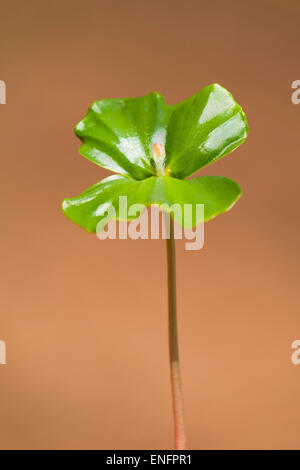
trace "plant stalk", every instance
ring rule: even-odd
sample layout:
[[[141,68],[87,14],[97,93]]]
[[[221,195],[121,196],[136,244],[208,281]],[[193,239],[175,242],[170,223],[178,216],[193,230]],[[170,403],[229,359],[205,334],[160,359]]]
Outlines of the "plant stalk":
[[[185,450],[186,446],[183,405],[183,399],[181,383],[178,341],[177,314],[176,291],[176,268],[175,251],[174,228],[174,223],[172,219],[169,219],[169,214],[164,213],[166,232],[168,235],[168,228],[170,225],[170,236],[166,239],[167,255],[168,279],[168,321],[169,343],[170,374],[171,382],[172,400],[174,423],[175,445],[175,450]]]

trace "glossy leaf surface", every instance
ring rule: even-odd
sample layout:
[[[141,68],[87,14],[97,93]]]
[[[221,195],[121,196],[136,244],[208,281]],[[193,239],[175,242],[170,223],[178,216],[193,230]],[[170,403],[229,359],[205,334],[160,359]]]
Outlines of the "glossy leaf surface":
[[[215,84],[206,87],[197,94],[173,107],[168,125],[166,143],[166,166],[171,176],[178,178],[185,178],[201,168],[230,153],[246,139],[248,132],[248,128],[245,116],[241,108],[234,100],[231,94],[221,86]]]
[[[160,141],[164,136],[169,110],[163,97],[157,93],[153,92],[143,97],[119,99],[104,99],[93,103],[84,119],[78,123],[75,129],[76,135],[82,139],[83,143],[79,151],[84,156],[103,167],[117,173],[128,175],[135,179],[141,180],[154,174],[155,170],[152,161],[152,146],[155,141]]]
[[[98,223],[106,217],[109,208],[115,208],[115,218],[122,220],[134,219],[140,215],[120,212],[119,196],[128,196],[127,205],[140,204],[147,206],[153,204],[164,205],[205,204],[204,221],[208,220],[228,210],[241,195],[241,188],[230,179],[213,176],[205,176],[189,180],[184,179],[201,168],[230,153],[244,141],[248,133],[248,126],[244,113],[228,91],[215,83],[206,87],[190,98],[173,106],[167,105],[163,96],[155,92],[139,98],[111,99],[104,99],[93,103],[87,114],[75,127],[75,133],[83,141],[79,153],[95,163],[118,174],[105,179],[93,186],[77,197],[63,200],[63,211],[67,217],[90,232],[95,232]],[[195,213],[189,223],[174,212],[174,219],[181,225],[187,228],[194,226],[199,222]]]
[[[195,204],[204,204],[204,221],[206,221],[231,208],[241,194],[241,190],[238,184],[227,178],[216,176],[204,176],[190,180],[181,180],[165,176],[157,177],[150,177],[142,181],[138,181],[119,175],[114,175],[103,180],[74,198],[66,199],[63,204],[63,210],[67,217],[80,226],[90,232],[96,232],[97,224],[108,215],[111,206],[115,210],[116,218],[124,221],[136,219],[140,215],[140,211],[131,207],[135,204],[140,204],[147,206],[154,204],[163,205],[167,204],[170,209],[173,204],[178,204],[181,208],[181,213],[175,210],[171,215],[177,223],[186,228],[190,228],[203,221],[196,217]],[[184,219],[185,204],[193,204],[192,219]],[[120,196],[127,196],[127,210],[121,212],[119,204]]]
[[[82,145],[79,151],[85,157],[107,169],[140,180],[156,174],[156,166],[153,157],[153,144],[157,143],[163,145],[165,152],[164,162],[165,174],[178,178],[185,178],[201,168],[231,152],[245,140],[248,132],[248,128],[244,113],[228,91],[219,85],[215,84],[206,87],[192,97],[173,106],[168,106],[165,102],[164,97],[155,92],[139,98],[111,99],[104,99],[93,103],[84,119],[79,122],[75,128],[75,132],[82,140]]]

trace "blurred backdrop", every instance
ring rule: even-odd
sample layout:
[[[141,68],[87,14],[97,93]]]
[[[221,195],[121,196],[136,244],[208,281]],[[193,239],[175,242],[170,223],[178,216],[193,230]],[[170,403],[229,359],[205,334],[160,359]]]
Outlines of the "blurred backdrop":
[[[7,105],[0,105],[1,169],[1,287],[0,338],[7,344],[7,365],[0,366],[0,445],[2,449],[169,449],[173,444],[168,361],[165,250],[164,241],[101,241],[69,222],[60,209],[62,198],[74,196],[109,173],[78,155],[79,141],[73,134],[73,127],[94,100],[109,97],[139,96],[155,90],[165,95],[170,104],[185,99],[209,83],[218,82],[230,90],[246,112],[250,128],[249,139],[236,152],[198,173],[231,177],[239,182],[245,194],[232,211],[206,224],[204,250],[184,251],[184,241],[177,241],[178,292],[181,357],[188,442],[189,449],[300,449],[300,367],[291,363],[291,343],[300,336],[299,287],[299,139],[300,107],[291,103],[291,82],[299,78],[299,25],[300,5],[298,0],[209,0],[152,0],[20,1],[0,2],[0,77],[7,85]]]

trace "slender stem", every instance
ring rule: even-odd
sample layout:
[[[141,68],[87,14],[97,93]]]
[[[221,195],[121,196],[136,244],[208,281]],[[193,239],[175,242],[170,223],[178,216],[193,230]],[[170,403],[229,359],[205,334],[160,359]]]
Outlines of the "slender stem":
[[[176,270],[175,251],[174,228],[174,224],[171,219],[169,223],[169,215],[165,213],[164,214],[166,229],[170,223],[170,237],[166,239],[167,253],[168,279],[168,319],[169,341],[169,349],[170,369],[173,411],[174,421],[175,443],[175,450],[185,450],[186,443],[184,423],[183,402],[180,373],[178,340],[177,317],[176,294]]]

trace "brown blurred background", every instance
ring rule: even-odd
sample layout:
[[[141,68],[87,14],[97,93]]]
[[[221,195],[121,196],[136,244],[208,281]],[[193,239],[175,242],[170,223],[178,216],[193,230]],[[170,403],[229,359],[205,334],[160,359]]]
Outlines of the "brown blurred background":
[[[165,251],[164,241],[101,241],[71,223],[60,212],[62,198],[74,196],[109,173],[78,155],[79,140],[73,135],[73,127],[93,100],[105,97],[138,96],[157,89],[171,104],[188,97],[209,83],[218,82],[230,90],[246,111],[251,131],[247,142],[232,154],[201,172],[236,178],[245,193],[232,211],[206,224],[204,249],[198,252],[185,251],[183,242],[177,241],[178,291],[181,354],[188,443],[189,449],[300,449],[300,367],[291,363],[291,342],[300,338],[299,285],[299,137],[300,107],[291,103],[291,82],[299,78],[299,0],[280,0],[215,0],[77,1],[21,1],[0,2],[0,78],[7,84],[7,105],[0,105],[1,165],[1,293],[0,338],[7,344],[7,365],[0,366],[0,445],[2,449],[169,449],[173,444],[168,362]]]

